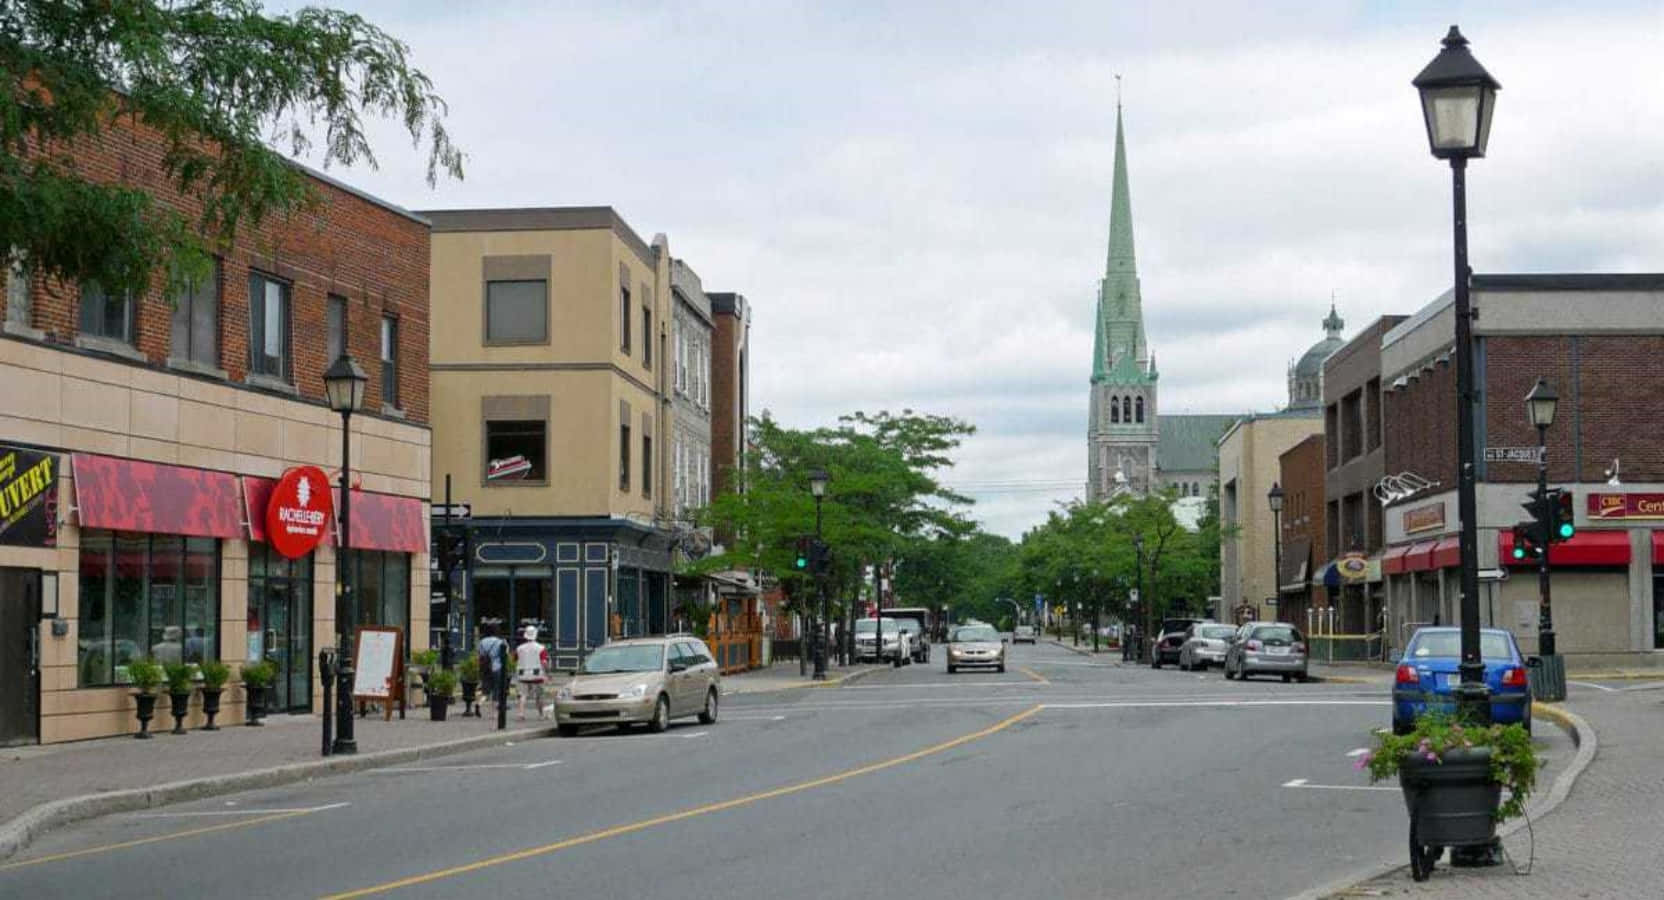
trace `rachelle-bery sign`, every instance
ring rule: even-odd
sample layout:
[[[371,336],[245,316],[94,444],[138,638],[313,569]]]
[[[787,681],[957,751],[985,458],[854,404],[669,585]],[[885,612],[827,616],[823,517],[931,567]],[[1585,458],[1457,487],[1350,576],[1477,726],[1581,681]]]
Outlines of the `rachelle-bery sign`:
[[[296,558],[306,555],[322,540],[332,509],[332,495],[325,475],[318,467],[302,466],[288,469],[273,488],[266,512],[267,539],[278,552],[287,558]]]
[[[1664,519],[1664,494],[1656,493],[1589,493],[1587,501],[1587,511],[1590,519]]]
[[[0,543],[41,547],[55,546],[58,458],[54,455],[10,447],[0,447]]]
[[[1439,502],[1408,509],[1403,512],[1403,528],[1406,533],[1415,533],[1442,527],[1445,522],[1445,511],[1443,502]]]

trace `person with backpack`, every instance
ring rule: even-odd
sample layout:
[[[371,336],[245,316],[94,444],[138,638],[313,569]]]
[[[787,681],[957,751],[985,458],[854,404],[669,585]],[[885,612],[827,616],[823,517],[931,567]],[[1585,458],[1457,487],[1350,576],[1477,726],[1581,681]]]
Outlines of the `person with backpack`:
[[[504,658],[508,643],[497,635],[497,626],[493,621],[481,624],[482,637],[478,641],[476,650],[478,655],[479,669],[486,682],[484,696],[492,702],[497,703],[504,673]]]

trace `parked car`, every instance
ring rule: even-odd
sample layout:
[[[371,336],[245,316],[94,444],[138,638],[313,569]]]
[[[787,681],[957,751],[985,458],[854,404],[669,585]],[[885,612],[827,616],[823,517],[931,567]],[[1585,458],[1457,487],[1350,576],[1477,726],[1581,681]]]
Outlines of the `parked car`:
[[[1034,627],[1029,625],[1020,625],[1015,627],[1012,638],[1013,643],[1027,642],[1032,644],[1037,642],[1036,633]]]
[[[881,619],[865,618],[855,620],[855,658],[861,662],[879,662],[888,661],[897,666],[911,662],[911,642],[902,630],[898,620],[886,617]],[[876,646],[881,622],[883,647],[881,652]]]
[[[985,624],[959,626],[950,633],[948,641],[947,672],[953,674],[963,667],[993,667],[1002,674],[1006,669],[1006,643],[992,626]]]
[[[929,657],[930,645],[924,631],[923,623],[912,618],[898,616],[895,620],[909,643],[909,661],[917,663],[929,663]]]
[[[882,610],[884,616],[898,621],[904,630],[908,630],[912,644],[911,657],[914,662],[929,662],[931,637],[934,629],[935,615],[926,607],[889,607]],[[916,629],[908,627],[910,622],[917,625]]]
[[[1253,674],[1281,675],[1284,682],[1292,680],[1306,681],[1308,677],[1308,654],[1304,637],[1292,624],[1277,622],[1249,622],[1240,627],[1231,640],[1223,665],[1225,677],[1246,679]]]
[[[1236,628],[1230,625],[1212,622],[1203,622],[1192,625],[1188,630],[1179,655],[1179,666],[1182,671],[1204,670],[1210,665],[1222,665],[1232,636],[1236,633]]]
[[[1455,712],[1454,688],[1460,681],[1460,629],[1456,627],[1426,627],[1418,630],[1411,638],[1397,668],[1392,693],[1393,702],[1392,725],[1395,734],[1409,733],[1416,717],[1428,711]],[[1530,732],[1532,719],[1532,709],[1525,661],[1512,634],[1508,630],[1481,628],[1480,633],[1480,652],[1490,696],[1492,721],[1499,724],[1520,723]]]
[[[558,732],[563,736],[575,736],[583,725],[616,724],[623,730],[636,723],[646,723],[653,732],[663,732],[672,718],[697,715],[702,724],[713,724],[717,720],[721,678],[712,653],[702,640],[689,634],[615,641],[604,645],[588,655],[578,673],[555,693],[554,709]]]
[[[1151,653],[1151,667],[1159,669],[1164,662],[1178,662],[1180,652],[1185,641],[1187,630],[1196,623],[1209,620],[1180,617],[1164,619],[1161,624],[1158,639]]]

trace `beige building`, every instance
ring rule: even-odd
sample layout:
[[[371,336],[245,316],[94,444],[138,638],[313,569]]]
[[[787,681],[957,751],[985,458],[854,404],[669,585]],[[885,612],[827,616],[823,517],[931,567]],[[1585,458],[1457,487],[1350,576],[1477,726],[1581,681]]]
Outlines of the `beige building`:
[[[670,350],[671,258],[664,238],[645,243],[610,207],[456,210],[424,212],[431,221],[433,482],[452,478],[453,501],[471,503],[469,562],[452,625],[471,646],[483,626],[539,627],[562,666],[612,636],[663,633],[669,616],[673,498],[671,390],[676,360]]]
[[[1221,550],[1221,601],[1214,614],[1221,621],[1269,620],[1279,618],[1278,608],[1268,601],[1276,597],[1275,572],[1274,519],[1267,496],[1280,474],[1279,456],[1310,436],[1322,433],[1321,407],[1247,416],[1237,422],[1219,441],[1220,516],[1223,535]]]

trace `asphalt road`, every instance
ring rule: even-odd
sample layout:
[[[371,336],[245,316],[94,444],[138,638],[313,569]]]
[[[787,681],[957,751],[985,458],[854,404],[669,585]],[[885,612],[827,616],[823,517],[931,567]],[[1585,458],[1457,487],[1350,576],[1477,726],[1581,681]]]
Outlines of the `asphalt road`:
[[[729,697],[715,726],[680,723],[664,734],[597,732],[573,739],[546,739],[437,761],[92,820],[40,838],[25,855],[0,866],[0,896],[27,898],[236,894],[247,897],[396,896],[553,896],[593,898],[775,898],[791,895],[931,898],[1000,897],[1282,897],[1325,883],[1403,849],[1406,821],[1397,789],[1371,788],[1350,757],[1389,716],[1383,687],[1225,681],[1218,675],[1115,666],[1047,645],[1019,645],[1007,673],[946,673],[939,652],[930,665],[884,671],[843,687]]]

